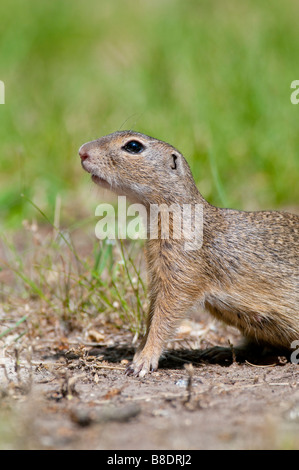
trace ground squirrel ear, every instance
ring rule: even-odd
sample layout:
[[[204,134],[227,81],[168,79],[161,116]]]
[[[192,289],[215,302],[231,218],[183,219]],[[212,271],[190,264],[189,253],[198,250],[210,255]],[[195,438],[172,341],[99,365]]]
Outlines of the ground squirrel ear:
[[[178,169],[177,168],[177,161],[176,163],[177,159],[177,155],[173,154],[172,155],[172,161],[171,168],[174,170]]]
[[[180,158],[180,155],[173,152],[171,155],[171,161],[170,166],[172,170],[181,172],[182,170]]]

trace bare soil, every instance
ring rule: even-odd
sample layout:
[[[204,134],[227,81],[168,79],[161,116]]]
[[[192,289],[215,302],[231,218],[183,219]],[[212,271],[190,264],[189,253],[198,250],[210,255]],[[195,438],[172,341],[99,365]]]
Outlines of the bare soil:
[[[212,364],[200,362],[198,351],[194,350],[194,330],[201,330],[203,325],[190,322],[182,333],[183,338],[171,344],[161,361],[159,370],[143,378],[127,377],[124,372],[126,365],[133,357],[132,337],[129,333],[121,332],[107,325],[90,333],[90,342],[75,335],[65,338],[58,335],[46,339],[34,338],[22,350],[6,349],[0,359],[0,445],[2,449],[90,449],[127,450],[246,449],[299,449],[299,367],[278,357],[268,357],[266,362]],[[217,336],[219,343],[227,341],[227,335],[233,341],[237,334],[219,326],[213,326],[206,335],[211,345]]]

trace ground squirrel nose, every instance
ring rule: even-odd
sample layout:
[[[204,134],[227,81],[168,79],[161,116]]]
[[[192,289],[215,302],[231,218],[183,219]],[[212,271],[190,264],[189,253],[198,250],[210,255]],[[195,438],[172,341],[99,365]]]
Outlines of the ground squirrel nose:
[[[89,156],[88,152],[86,148],[87,147],[82,146],[79,150],[79,155],[82,161],[86,160]]]

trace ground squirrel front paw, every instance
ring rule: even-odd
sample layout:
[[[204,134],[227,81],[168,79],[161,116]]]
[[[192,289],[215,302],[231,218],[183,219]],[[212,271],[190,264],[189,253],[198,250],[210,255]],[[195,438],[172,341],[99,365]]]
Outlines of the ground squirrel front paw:
[[[130,363],[126,369],[126,375],[133,375],[137,377],[144,377],[148,372],[153,371],[157,370],[158,366],[159,357],[155,357],[155,356],[150,357],[146,354],[145,353],[141,353],[137,355],[135,355],[135,356],[132,363]]]

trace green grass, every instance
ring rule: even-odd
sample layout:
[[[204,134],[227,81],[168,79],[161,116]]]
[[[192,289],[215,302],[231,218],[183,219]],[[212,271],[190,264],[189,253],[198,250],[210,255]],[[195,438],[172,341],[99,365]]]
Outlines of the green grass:
[[[299,107],[290,103],[290,83],[299,77],[297,4],[294,0],[280,1],[252,0],[237,1],[153,0],[149,2],[94,0],[69,2],[54,0],[2,0],[0,7],[0,78],[6,84],[6,104],[0,106],[0,203],[2,228],[20,226],[22,219],[34,216],[33,209],[19,194],[23,193],[36,202],[52,219],[57,195],[62,197],[65,223],[72,223],[79,215],[92,215],[99,196],[96,190],[91,190],[89,178],[81,169],[77,152],[82,143],[121,128],[133,128],[170,142],[182,151],[190,163],[196,180],[203,194],[211,203],[245,209],[282,208],[298,205],[299,195],[298,177],[299,173]]]

